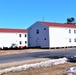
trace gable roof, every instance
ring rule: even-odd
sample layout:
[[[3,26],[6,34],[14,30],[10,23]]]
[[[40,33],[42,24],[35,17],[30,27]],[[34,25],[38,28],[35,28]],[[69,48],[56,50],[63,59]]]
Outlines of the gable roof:
[[[66,24],[58,23],[46,22],[41,22],[39,23],[43,24],[47,26],[60,27],[72,28],[76,28],[76,25],[74,24]]]
[[[0,28],[0,32],[11,33],[27,33],[27,30],[23,29],[14,29],[4,28]]]

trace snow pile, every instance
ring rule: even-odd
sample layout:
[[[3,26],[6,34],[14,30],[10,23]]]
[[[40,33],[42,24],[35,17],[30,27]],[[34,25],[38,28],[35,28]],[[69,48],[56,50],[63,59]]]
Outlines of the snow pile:
[[[31,64],[27,64],[20,66],[8,68],[1,70],[0,71],[0,75],[4,73],[12,72],[19,71],[27,70],[36,68],[47,67],[55,65],[67,63],[67,58],[58,58],[60,59],[55,59],[47,61],[37,63]]]
[[[65,72],[69,75],[76,75],[76,66],[74,67],[72,67],[64,71]]]

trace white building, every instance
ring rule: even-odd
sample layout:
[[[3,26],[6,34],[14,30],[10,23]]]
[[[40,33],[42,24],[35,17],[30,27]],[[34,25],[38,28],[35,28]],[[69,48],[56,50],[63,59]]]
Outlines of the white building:
[[[28,42],[27,38],[28,38],[27,30],[21,29],[10,29],[0,28],[0,48],[2,49],[6,47],[9,48],[13,45],[15,45],[13,44],[17,45],[18,48],[28,47]]]
[[[62,47],[70,47],[74,46],[72,47],[76,46],[76,25],[72,24],[64,24],[58,23],[44,22],[37,22],[35,23],[31,26],[28,28],[28,40],[29,38],[28,43],[29,47],[38,47],[36,46],[43,48],[47,48]]]

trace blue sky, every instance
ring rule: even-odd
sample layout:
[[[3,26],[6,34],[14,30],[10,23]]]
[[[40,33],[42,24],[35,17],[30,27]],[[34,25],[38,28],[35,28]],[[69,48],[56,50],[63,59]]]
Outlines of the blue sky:
[[[65,23],[67,18],[69,17],[73,17],[76,18],[76,0],[0,0],[0,28],[12,28],[25,29],[27,28],[37,21],[43,21],[43,17],[44,17],[44,21],[52,22],[56,22]]]

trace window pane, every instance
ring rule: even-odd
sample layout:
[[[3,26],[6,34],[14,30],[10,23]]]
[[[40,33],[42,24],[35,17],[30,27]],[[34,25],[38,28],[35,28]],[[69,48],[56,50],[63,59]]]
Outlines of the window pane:
[[[69,38],[69,42],[71,42],[71,38]]]
[[[22,42],[20,40],[20,44],[22,44]]]
[[[71,30],[69,28],[69,33],[71,33]]]
[[[76,30],[74,30],[74,33],[76,33]]]
[[[25,43],[26,45],[27,41],[25,41]]]
[[[46,40],[46,38],[43,39]]]
[[[43,29],[46,30],[46,28]]]
[[[21,37],[21,34],[19,34],[19,37]]]
[[[39,34],[39,30],[37,30],[36,33]]]
[[[75,37],[74,42],[76,42],[76,38]]]
[[[25,36],[26,38],[26,33]]]

